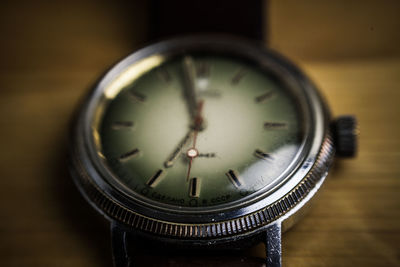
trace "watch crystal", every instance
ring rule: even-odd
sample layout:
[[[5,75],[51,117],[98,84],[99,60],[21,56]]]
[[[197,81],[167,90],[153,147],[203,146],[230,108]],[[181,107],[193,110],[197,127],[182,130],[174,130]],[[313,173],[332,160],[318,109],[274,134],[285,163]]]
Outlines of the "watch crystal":
[[[294,93],[272,73],[259,66],[240,58],[201,53],[191,53],[177,56],[167,59],[121,88],[116,95],[107,101],[98,123],[94,125],[99,140],[97,149],[109,171],[122,187],[134,197],[149,203],[180,207],[210,207],[235,202],[243,202],[257,194],[269,194],[296,166],[304,138],[303,122],[304,116]]]

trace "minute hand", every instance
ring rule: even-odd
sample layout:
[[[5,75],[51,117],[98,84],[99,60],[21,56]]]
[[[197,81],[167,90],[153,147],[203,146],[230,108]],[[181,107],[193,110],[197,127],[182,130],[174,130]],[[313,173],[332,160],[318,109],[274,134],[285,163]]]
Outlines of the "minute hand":
[[[182,67],[183,65],[184,87],[184,95],[187,100],[187,104],[190,115],[193,120],[197,115],[197,107],[198,103],[197,98],[195,83],[196,76],[194,63],[192,58],[188,56],[186,56],[183,60]]]

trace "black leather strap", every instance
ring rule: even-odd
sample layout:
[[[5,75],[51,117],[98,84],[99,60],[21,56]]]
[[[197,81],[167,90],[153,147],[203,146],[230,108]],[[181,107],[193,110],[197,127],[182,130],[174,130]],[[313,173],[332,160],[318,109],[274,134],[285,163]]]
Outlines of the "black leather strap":
[[[244,255],[239,249],[228,249],[225,247],[202,247],[201,249],[187,248],[181,245],[165,244],[167,243],[151,241],[144,237],[139,236],[137,233],[129,232],[130,230],[114,222],[111,226],[112,241],[114,264],[115,267],[167,266],[174,267],[204,266],[211,267],[234,267],[238,266],[257,267],[281,267],[281,226],[280,222],[269,225],[259,241],[264,243],[266,247],[266,258],[249,257]]]
[[[156,253],[151,256],[149,254],[147,257],[142,255],[132,261],[132,266],[137,267],[158,267],[162,266],[171,267],[236,267],[265,267],[265,261],[259,258],[234,255],[230,255],[224,254],[212,256],[205,254],[200,254],[195,255],[191,254],[186,256],[161,256]]]
[[[240,250],[233,250],[221,249],[213,250],[205,248],[203,249],[185,249],[173,247],[172,248],[168,245],[160,243],[154,244],[132,233],[126,232],[127,231],[113,222],[111,227],[113,254],[115,267],[157,267],[161,266],[176,267],[227,267],[259,267],[266,266],[265,259],[254,257],[245,256]]]
[[[149,23],[150,27],[149,36],[149,40],[158,40],[176,35],[202,33],[222,33],[240,36],[262,41],[265,40],[264,27],[265,18],[264,14],[266,1],[260,0],[243,1],[221,0],[152,0],[150,6]]]

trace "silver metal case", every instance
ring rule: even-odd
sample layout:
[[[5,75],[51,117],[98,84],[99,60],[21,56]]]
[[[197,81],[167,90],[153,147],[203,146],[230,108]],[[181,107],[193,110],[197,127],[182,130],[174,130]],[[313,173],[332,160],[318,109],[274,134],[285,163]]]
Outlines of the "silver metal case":
[[[132,231],[157,240],[193,245],[225,244],[234,240],[250,239],[265,231],[268,226],[276,222],[283,222],[283,229],[287,229],[297,220],[298,216],[323,183],[333,158],[334,149],[329,127],[331,118],[326,105],[321,98],[316,89],[303,73],[281,56],[256,44],[240,39],[217,36],[197,36],[169,40],[146,47],[130,55],[111,68],[95,86],[81,109],[72,134],[72,143],[70,153],[70,170],[79,189],[91,205],[107,218]],[[293,171],[275,187],[272,193],[259,195],[240,204],[200,210],[171,209],[146,202],[133,196],[121,187],[110,174],[106,172],[96,154],[91,138],[93,114],[100,102],[106,85],[128,66],[152,55],[159,54],[167,58],[176,54],[199,50],[241,57],[251,61],[274,74],[289,86],[294,87],[303,107],[306,111],[306,136],[301,159]]]

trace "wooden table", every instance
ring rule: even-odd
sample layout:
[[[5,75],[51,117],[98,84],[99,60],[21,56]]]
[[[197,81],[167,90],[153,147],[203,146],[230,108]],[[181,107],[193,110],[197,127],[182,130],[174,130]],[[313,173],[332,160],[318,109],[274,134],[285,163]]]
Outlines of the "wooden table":
[[[142,44],[146,14],[143,4],[118,1],[100,4],[93,0],[68,3],[48,1],[3,2],[0,9],[1,49],[0,74],[0,118],[1,140],[0,167],[0,266],[97,266],[111,266],[111,260],[108,223],[92,209],[80,195],[69,177],[65,160],[68,143],[68,129],[73,112],[95,79],[110,65]],[[283,236],[284,266],[400,266],[400,104],[400,50],[399,46],[400,6],[396,1],[334,1],[322,3],[318,1],[277,1],[271,1],[268,10],[269,18],[270,46],[290,57],[303,68],[321,89],[335,114],[356,114],[360,123],[360,150],[356,160],[338,160],[310,214]],[[252,253],[262,255],[262,247],[258,246]]]

